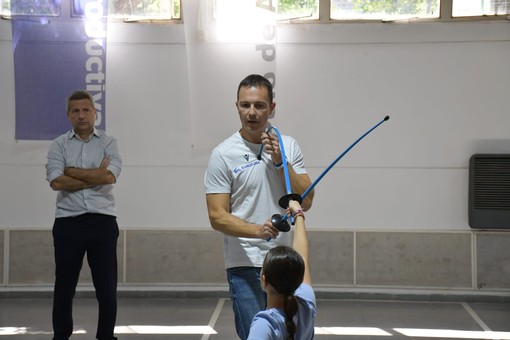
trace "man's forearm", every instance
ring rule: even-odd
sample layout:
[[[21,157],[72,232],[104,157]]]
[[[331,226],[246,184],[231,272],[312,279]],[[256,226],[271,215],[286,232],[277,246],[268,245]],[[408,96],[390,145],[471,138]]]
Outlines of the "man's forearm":
[[[258,236],[257,234],[259,226],[245,222],[245,221],[230,214],[225,213],[220,216],[210,217],[211,226],[216,230],[230,236],[241,237],[253,238]]]
[[[115,178],[111,172],[105,168],[102,167],[98,168],[87,169],[79,168],[64,168],[64,175],[68,176],[85,183],[89,186],[111,184],[115,183]]]
[[[308,175],[304,174],[300,175],[295,172],[291,165],[288,165],[289,178],[293,193],[298,193],[296,194],[302,195],[312,184],[310,179]],[[314,190],[311,190],[305,199],[301,204],[304,211],[311,209],[314,194]],[[282,169],[279,171],[284,181],[284,170]]]
[[[50,184],[51,188],[55,191],[68,191],[70,192],[82,190],[88,187],[86,183],[85,182],[66,175],[62,175],[53,180]]]

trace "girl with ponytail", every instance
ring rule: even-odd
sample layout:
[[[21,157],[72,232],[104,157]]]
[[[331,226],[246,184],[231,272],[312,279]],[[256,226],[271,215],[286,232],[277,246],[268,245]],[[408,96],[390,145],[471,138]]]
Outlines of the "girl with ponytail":
[[[285,246],[279,246],[269,250],[264,260],[261,273],[262,286],[267,295],[267,309],[256,314],[251,325],[248,340],[308,340],[314,338],[314,324],[316,312],[316,304],[315,295],[311,286],[311,277],[309,269],[308,242],[304,215],[299,202],[290,200],[287,213],[294,215],[295,224],[293,244],[292,248]]]

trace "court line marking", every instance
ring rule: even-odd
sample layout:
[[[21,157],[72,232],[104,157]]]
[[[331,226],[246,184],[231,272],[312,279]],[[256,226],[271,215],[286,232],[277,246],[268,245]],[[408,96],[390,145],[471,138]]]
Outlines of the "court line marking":
[[[218,303],[214,311],[208,324],[213,330],[218,319],[226,299],[227,298],[220,298],[218,301]],[[208,340],[210,335],[211,334],[203,334],[201,340]]]

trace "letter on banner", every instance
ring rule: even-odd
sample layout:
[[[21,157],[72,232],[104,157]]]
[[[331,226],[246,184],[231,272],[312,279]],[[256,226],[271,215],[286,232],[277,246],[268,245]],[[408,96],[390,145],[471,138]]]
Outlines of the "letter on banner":
[[[271,81],[276,89],[276,1],[266,0],[217,0],[213,1],[199,0],[187,0],[182,2],[185,28],[190,88],[191,129],[192,143],[195,150],[209,150],[240,127],[233,103],[235,99],[238,84],[247,75],[257,73],[263,75]],[[213,103],[214,122],[222,122],[213,128],[203,122],[211,120],[211,107]]]

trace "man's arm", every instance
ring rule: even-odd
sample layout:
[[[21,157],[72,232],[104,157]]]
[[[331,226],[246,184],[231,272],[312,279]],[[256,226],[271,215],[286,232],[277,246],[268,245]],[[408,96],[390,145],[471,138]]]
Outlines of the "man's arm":
[[[262,142],[264,145],[267,153],[270,154],[273,164],[282,164],[283,159],[283,155],[282,155],[278,137],[274,134],[262,133]],[[290,183],[292,189],[292,193],[296,193],[301,195],[310,187],[312,183],[307,173],[299,174],[296,173],[291,165],[287,163]],[[306,211],[310,209],[312,205],[314,194],[314,190],[311,190],[305,199],[301,204],[303,210]],[[284,186],[286,185],[285,180],[284,168],[282,166],[278,171]]]
[[[229,212],[230,204],[230,194],[206,194],[206,200],[209,218],[212,228],[229,236],[264,239],[275,238],[279,232],[269,221],[262,225],[248,223],[239,218],[234,216]]]
[[[81,190],[85,189],[87,187],[86,183],[82,181],[65,175],[61,175],[50,182],[50,187],[55,191],[69,191],[69,192]]]
[[[115,176],[107,169],[110,158],[109,156],[105,156],[102,161],[99,168],[84,169],[82,168],[64,168],[64,175],[55,178],[50,184],[51,188],[56,191],[77,191],[99,185],[114,184],[116,180]]]
[[[290,183],[293,193],[297,193],[297,194],[301,195],[309,188],[312,183],[308,174],[307,173],[299,174],[296,173],[290,164],[288,164],[288,171]],[[301,204],[301,206],[304,211],[308,211],[312,205],[314,194],[314,190],[311,190]],[[285,177],[283,168],[278,170],[278,171],[282,179],[283,183],[285,183]]]

